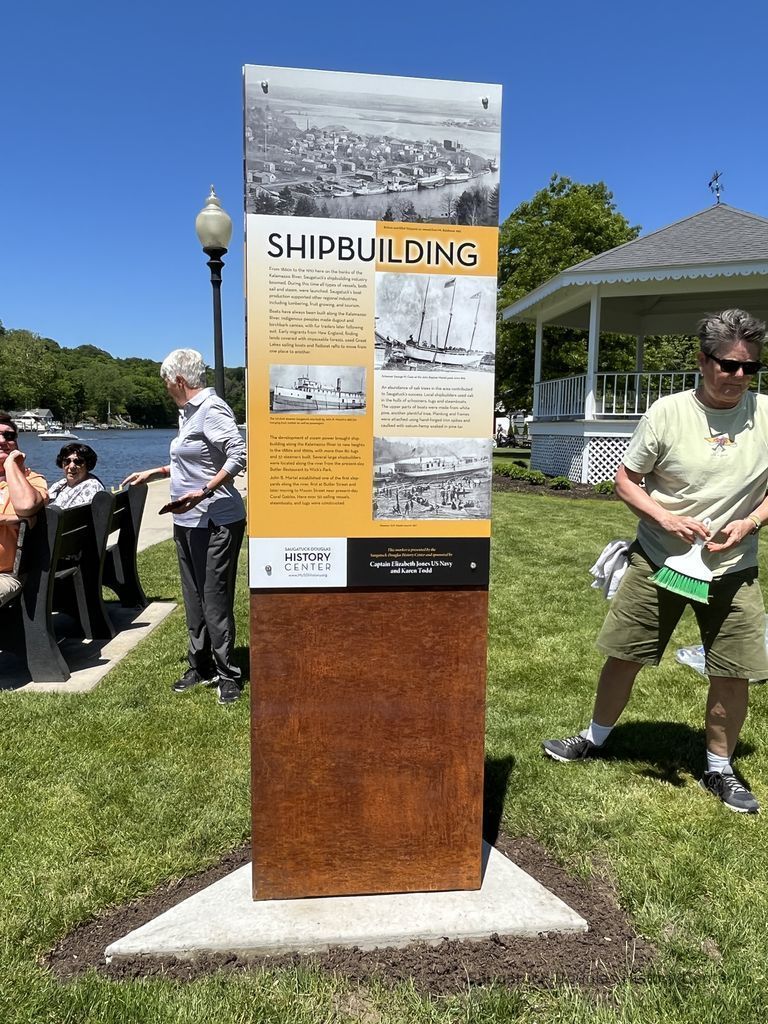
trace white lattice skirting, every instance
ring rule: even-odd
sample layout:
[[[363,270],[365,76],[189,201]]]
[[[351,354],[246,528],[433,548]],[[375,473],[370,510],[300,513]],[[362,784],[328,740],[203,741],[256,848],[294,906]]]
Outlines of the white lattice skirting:
[[[558,434],[536,434],[533,440],[531,459],[531,468],[540,470],[550,476],[564,475],[575,482],[597,483],[601,481],[613,479],[629,442],[629,437],[613,437],[609,436],[589,437]]]

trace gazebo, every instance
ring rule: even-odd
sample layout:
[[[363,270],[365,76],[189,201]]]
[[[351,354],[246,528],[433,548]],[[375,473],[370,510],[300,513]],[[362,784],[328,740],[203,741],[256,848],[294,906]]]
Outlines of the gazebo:
[[[695,387],[699,377],[694,368],[686,372],[665,371],[649,373],[642,369],[645,337],[666,334],[694,334],[697,321],[706,313],[737,306],[768,320],[768,219],[722,204],[718,204],[568,268],[504,309],[503,318],[535,323],[534,407],[529,431],[533,439],[531,466],[551,475],[564,475],[577,482],[594,483],[613,477],[639,417],[658,397]],[[542,355],[547,324],[589,330],[585,373],[553,380],[542,380]],[[636,336],[636,364],[634,372],[597,372],[601,331]],[[768,374],[756,377],[757,389],[768,388]]]

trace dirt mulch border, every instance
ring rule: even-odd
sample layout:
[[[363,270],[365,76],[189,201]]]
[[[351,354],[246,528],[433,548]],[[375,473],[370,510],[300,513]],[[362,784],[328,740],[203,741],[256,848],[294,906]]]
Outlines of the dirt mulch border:
[[[499,473],[494,473],[492,480],[492,487],[494,491],[510,491],[535,495],[571,499],[577,498],[582,499],[587,498],[597,500],[620,501],[614,494],[605,494],[597,493],[591,484],[572,483],[572,488],[568,490],[553,489],[545,485],[537,485],[521,480],[505,476]]]
[[[567,874],[539,844],[529,839],[514,839],[501,835],[496,844],[498,849],[589,921],[590,931],[575,935],[548,935],[525,939],[497,935],[480,942],[445,940],[436,947],[420,943],[408,947],[370,950],[334,948],[323,954],[285,954],[274,956],[205,955],[192,960],[141,956],[107,965],[103,951],[111,943],[251,860],[250,845],[228,852],[216,865],[198,874],[160,886],[143,899],[109,910],[97,919],[75,927],[43,960],[60,981],[70,981],[91,968],[112,981],[157,977],[187,982],[214,972],[303,967],[340,974],[349,981],[363,983],[375,978],[391,985],[410,980],[420,992],[438,995],[467,991],[467,987],[494,984],[510,987],[523,983],[541,988],[564,982],[591,990],[603,990],[627,979],[639,980],[654,958],[654,947],[636,932],[628,915],[619,906],[611,880],[599,875],[584,880]]]

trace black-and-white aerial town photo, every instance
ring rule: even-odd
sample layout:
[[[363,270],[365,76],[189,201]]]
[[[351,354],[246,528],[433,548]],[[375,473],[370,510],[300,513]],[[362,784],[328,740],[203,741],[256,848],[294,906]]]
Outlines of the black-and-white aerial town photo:
[[[499,218],[500,86],[281,68],[247,66],[245,80],[246,213],[497,226]]]

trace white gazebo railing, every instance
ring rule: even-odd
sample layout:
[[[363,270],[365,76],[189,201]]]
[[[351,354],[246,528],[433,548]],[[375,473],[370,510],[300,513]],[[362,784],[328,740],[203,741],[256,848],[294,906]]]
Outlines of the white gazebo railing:
[[[622,417],[638,417],[643,413],[659,398],[693,389],[698,385],[699,373],[695,371],[681,372],[665,372],[654,373],[639,372],[627,373],[601,373],[596,376],[596,415],[613,418]]]
[[[534,406],[536,418],[548,420],[561,419],[578,419],[584,417],[587,375],[574,376],[534,383]]]
[[[654,373],[644,372],[622,372],[598,373],[595,377],[595,416],[613,419],[639,417],[660,397],[694,389],[699,383],[698,371],[663,371]],[[534,385],[536,420],[584,419],[587,390],[587,374],[573,376],[539,382]],[[759,394],[768,391],[768,372],[757,374],[753,385]]]

